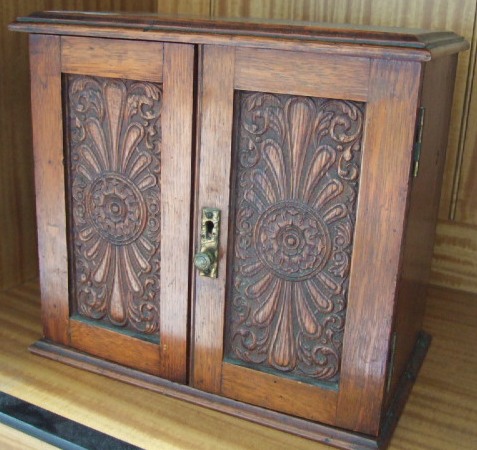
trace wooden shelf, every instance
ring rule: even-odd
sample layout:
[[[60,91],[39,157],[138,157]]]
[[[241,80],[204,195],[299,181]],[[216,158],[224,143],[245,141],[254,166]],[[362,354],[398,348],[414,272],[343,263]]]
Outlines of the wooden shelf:
[[[302,449],[325,450],[329,447],[193,405],[29,354],[27,347],[41,336],[39,289],[35,281],[11,290],[0,292],[0,390],[75,421],[143,448],[182,449]],[[477,355],[474,348],[477,337],[477,296],[439,288],[430,288],[424,329],[433,335],[433,342],[390,445],[391,450],[417,449],[448,450],[458,445],[460,450],[474,449],[477,442]],[[0,448],[45,448],[45,444],[5,427],[0,426]]]

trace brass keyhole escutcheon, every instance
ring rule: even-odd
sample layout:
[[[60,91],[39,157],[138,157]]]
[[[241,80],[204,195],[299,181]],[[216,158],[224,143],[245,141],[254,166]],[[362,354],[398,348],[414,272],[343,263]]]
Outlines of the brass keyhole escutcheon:
[[[220,210],[213,208],[202,208],[200,240],[200,250],[194,255],[194,264],[201,276],[213,278],[217,278],[218,268],[218,254],[219,242],[220,220]]]

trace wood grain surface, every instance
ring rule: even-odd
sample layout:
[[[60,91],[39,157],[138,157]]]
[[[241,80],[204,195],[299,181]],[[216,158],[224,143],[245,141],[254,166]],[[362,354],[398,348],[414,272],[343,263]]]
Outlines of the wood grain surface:
[[[168,374],[163,367],[163,362],[160,356],[159,345],[138,339],[104,327],[98,327],[96,323],[85,323],[81,321],[71,319],[68,326],[68,330],[70,341],[70,345],[77,349],[86,353],[96,355],[101,358],[119,363],[127,367],[133,367],[146,373],[154,374],[158,375],[164,373]],[[184,372],[185,360],[181,361],[183,368],[182,373],[177,374],[179,378],[184,378]]]
[[[34,450],[51,450],[56,448],[56,447],[25,434],[4,424],[0,424],[0,447],[3,449],[11,449]]]
[[[211,0],[167,0],[163,1],[161,0],[157,0],[157,12],[163,14],[187,14],[206,15],[206,16],[210,15],[212,2]]]
[[[26,347],[41,336],[38,284],[32,282],[12,290],[0,292],[0,384],[5,392],[146,449],[232,449],[325,450],[329,447],[196,406],[29,354]],[[477,442],[477,356],[474,349],[477,338],[477,296],[444,289],[430,288],[424,328],[434,336],[432,345],[390,445],[390,450],[474,450]],[[35,445],[28,436],[22,436],[0,426],[0,442],[5,449],[47,448]]]
[[[193,123],[193,91],[194,49],[192,45],[164,44],[164,93],[162,119],[161,192],[161,283],[160,287],[161,303],[161,356],[167,371],[163,376],[179,382],[185,382],[187,370],[187,338],[189,319],[189,290],[190,248],[191,244],[190,225],[192,169]]]
[[[224,363],[222,367],[222,395],[241,401],[288,414],[333,425],[336,417],[336,407],[338,394],[335,390],[318,389],[314,386],[304,383],[297,383],[293,380],[271,374],[261,373],[251,369],[234,364]]]
[[[477,236],[477,178],[476,174],[477,170],[477,75],[474,62],[474,70],[471,83],[472,87],[470,95],[470,103],[467,124],[467,128],[463,145],[463,152],[461,156],[461,164],[459,174],[456,178],[455,209],[453,216],[454,220],[465,224],[474,226],[475,233]]]
[[[448,221],[442,221],[438,223],[431,274],[431,282],[442,287],[449,287],[469,292],[477,293],[477,229],[475,226],[462,224]]]
[[[76,73],[76,74],[149,81],[156,82],[162,82],[162,75],[163,47],[162,43],[128,41],[124,40],[109,40],[90,38],[81,38],[64,36],[61,40],[61,68],[63,73]]]
[[[304,26],[292,21],[278,21],[216,20],[206,17],[186,16],[163,16],[159,18],[153,15],[99,14],[76,12],[40,12],[19,19],[9,26],[11,30],[43,34],[55,34],[73,36],[103,37],[149,41],[158,41],[197,44],[209,44],[290,50],[299,52],[305,49],[331,55],[355,56],[357,44],[362,57],[427,61],[432,58],[465,50],[469,45],[463,38],[452,32],[433,32],[418,30],[399,30],[380,27],[343,27],[315,25]]]
[[[320,55],[310,54],[304,59],[301,52],[283,52],[271,50],[258,50],[246,48],[237,48],[236,57],[235,89],[243,89],[253,91],[283,93],[286,84],[288,94],[363,101],[367,99],[370,64],[369,59],[363,58],[344,58],[338,59],[331,55]]]
[[[69,314],[68,268],[65,193],[62,110],[60,40],[60,36],[32,35],[30,39],[30,58],[32,97],[33,140],[35,167],[36,206],[38,230],[38,249],[43,308],[44,337],[67,345],[69,341],[67,329]]]

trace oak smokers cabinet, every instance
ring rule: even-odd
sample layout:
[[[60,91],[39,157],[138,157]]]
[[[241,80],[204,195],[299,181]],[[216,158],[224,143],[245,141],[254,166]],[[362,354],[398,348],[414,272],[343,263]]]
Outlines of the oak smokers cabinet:
[[[344,448],[374,448],[386,445],[430,341],[421,329],[448,130],[457,54],[467,43],[452,33],[255,22],[54,12],[20,18],[10,28],[30,33],[32,98],[40,268],[44,338],[30,348],[35,353],[135,383],[163,393]]]

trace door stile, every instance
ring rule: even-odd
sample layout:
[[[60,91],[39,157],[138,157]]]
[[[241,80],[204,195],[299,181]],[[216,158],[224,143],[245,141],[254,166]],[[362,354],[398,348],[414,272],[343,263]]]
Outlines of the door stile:
[[[161,164],[161,197],[161,254],[163,263],[161,267],[161,298],[166,300],[161,305],[161,357],[164,370],[163,377],[185,384],[187,369],[187,332],[189,308],[189,264],[192,163],[193,107],[194,45],[165,43],[164,48],[164,105],[162,113],[162,144],[163,152]]]
[[[66,241],[66,222],[65,189],[63,158],[63,135],[60,36],[33,35],[30,38],[30,54],[34,158],[35,162],[36,203],[42,312],[43,333],[45,338],[65,345],[69,344],[68,322],[69,318],[68,255]]]
[[[352,260],[348,307],[344,339],[337,420],[337,426],[377,436],[379,430],[384,392],[386,366],[392,326],[394,298],[401,260],[401,250],[405,212],[408,203],[409,181],[414,137],[415,113],[418,103],[421,65],[417,63],[405,61],[372,60],[369,81],[369,96],[366,111],[366,121],[363,148],[363,169],[358,202],[354,246],[354,255]]]
[[[221,212],[221,221],[218,268],[218,278],[201,277],[196,270],[195,280],[194,331],[192,380],[195,388],[214,393],[220,393],[223,348],[224,308],[225,289],[226,285],[228,228],[233,109],[233,90],[235,51],[234,47],[212,46],[203,46],[202,64],[203,74],[199,88],[201,93],[200,104],[201,111],[200,150],[197,176],[199,192],[196,215],[200,215],[203,207],[218,208]],[[195,232],[200,233],[198,225]]]

